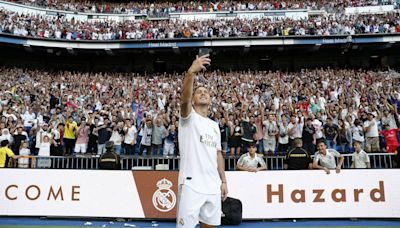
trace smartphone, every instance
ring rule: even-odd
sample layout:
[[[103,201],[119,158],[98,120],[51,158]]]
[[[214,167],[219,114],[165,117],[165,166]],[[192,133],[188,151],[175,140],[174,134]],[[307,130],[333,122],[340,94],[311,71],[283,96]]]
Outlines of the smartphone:
[[[199,50],[198,57],[200,57],[211,53],[211,50],[208,48],[200,48]]]

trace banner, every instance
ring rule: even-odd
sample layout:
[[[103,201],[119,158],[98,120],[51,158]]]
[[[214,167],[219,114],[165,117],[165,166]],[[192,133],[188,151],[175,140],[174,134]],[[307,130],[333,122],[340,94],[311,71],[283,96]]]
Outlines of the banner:
[[[0,169],[0,174],[3,178],[0,184],[0,216],[30,216],[103,217],[144,218],[169,218],[174,219],[178,202],[178,171],[111,171],[89,170],[51,170],[29,169]],[[264,171],[255,173],[234,171],[226,172],[229,192],[229,196],[240,199],[243,204],[243,219],[305,218],[400,218],[400,182],[396,179],[400,175],[400,170],[392,169],[390,170],[343,170],[337,175],[333,170],[329,176],[324,171],[318,170],[292,171]]]

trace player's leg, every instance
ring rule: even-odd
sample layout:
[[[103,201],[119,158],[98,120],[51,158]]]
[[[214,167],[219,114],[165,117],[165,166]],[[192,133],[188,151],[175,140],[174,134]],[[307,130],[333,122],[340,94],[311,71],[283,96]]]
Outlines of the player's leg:
[[[210,195],[207,195],[207,200],[200,210],[199,221],[200,219],[201,228],[207,228],[217,226],[219,226],[221,222],[221,215],[222,211],[221,206],[221,195],[219,194],[214,194]]]
[[[205,224],[200,222],[200,228],[214,228],[214,226]]]
[[[203,194],[197,193],[187,186],[183,185],[180,185],[178,205],[177,216],[177,223],[176,228],[194,228],[199,222],[199,216],[201,208],[204,204],[206,200],[206,196]]]

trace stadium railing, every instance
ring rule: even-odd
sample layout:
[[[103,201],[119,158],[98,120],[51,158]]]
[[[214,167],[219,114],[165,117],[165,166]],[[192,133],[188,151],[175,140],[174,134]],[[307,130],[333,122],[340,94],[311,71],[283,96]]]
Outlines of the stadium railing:
[[[20,158],[29,158],[29,168],[69,169],[99,169],[99,157],[90,155],[83,155],[79,156],[52,156],[48,157],[32,156],[24,156]],[[129,156],[121,156],[121,170],[133,170],[137,169],[144,170],[179,170],[179,156],[166,157],[160,156],[144,156],[133,155]],[[371,164],[371,168],[375,169],[390,168],[395,168],[395,155],[386,153],[370,153],[369,155]],[[282,170],[284,165],[284,156],[264,156],[263,158],[266,163],[269,170]],[[225,159],[225,169],[231,171],[236,170],[236,165],[239,157],[235,156],[227,156]],[[344,158],[343,168],[347,169],[351,167],[352,159],[352,154],[343,154]],[[12,160],[9,166],[16,168],[18,167],[18,163],[16,160]]]

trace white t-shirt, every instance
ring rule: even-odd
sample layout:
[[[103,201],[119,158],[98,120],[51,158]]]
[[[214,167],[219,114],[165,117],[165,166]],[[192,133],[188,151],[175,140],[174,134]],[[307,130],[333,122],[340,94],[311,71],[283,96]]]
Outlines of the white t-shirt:
[[[322,110],[325,110],[325,107],[326,101],[324,97],[319,97],[318,101],[317,99],[317,103],[318,107]]]
[[[145,124],[144,128],[141,130],[143,131],[142,134],[141,144],[147,146],[151,146],[151,141],[153,132],[152,129],[154,128],[150,128]]]
[[[390,129],[396,129],[397,127],[396,121],[393,115],[391,113],[389,116],[385,117],[382,118],[382,123],[383,125],[386,124],[390,126]]]
[[[280,123],[279,124],[279,135],[278,142],[281,144],[285,144],[289,143],[288,128],[288,126],[283,124],[282,122]]]
[[[269,135],[271,134],[275,134],[279,133],[279,129],[276,122],[267,120],[263,122],[263,124],[265,129],[264,136],[263,138],[267,140],[275,140],[275,135]]]
[[[249,153],[246,153],[241,156],[238,161],[238,164],[244,167],[245,168],[257,168],[259,163],[261,167],[265,165],[265,161],[258,155],[256,153],[254,158],[251,157]]]
[[[30,114],[31,113],[27,112],[23,115],[22,114],[22,118],[24,121],[24,127],[32,127],[34,122],[36,121],[36,115],[34,113]]]
[[[316,133],[316,138],[318,139],[323,138],[322,126],[322,122],[317,119],[314,119],[312,123],[313,127],[314,126]]]
[[[361,126],[353,126],[351,130],[352,131],[352,135],[353,139],[354,140],[362,142],[364,142],[364,135],[363,130]]]
[[[299,121],[301,122],[297,124],[297,126],[291,122],[288,125],[288,130],[292,129],[290,136],[289,134],[290,139],[301,138],[302,136],[303,127],[304,125],[302,121]]]
[[[43,143],[43,138],[46,136],[48,136],[50,140],[52,137],[51,133],[46,132],[42,129],[41,129],[37,132],[36,137],[36,143],[35,148],[40,148],[42,143]]]
[[[367,131],[366,130],[365,137],[379,137],[378,125],[375,120],[372,120],[371,122],[368,120],[364,122],[364,127],[365,127],[369,126],[372,121],[373,123],[373,124],[371,128]]]
[[[51,146],[49,142],[45,143],[47,142],[44,142],[40,144],[40,146],[38,154],[40,156],[50,156],[50,146]]]
[[[321,154],[320,152],[316,152],[315,154],[314,161],[320,162],[320,165],[329,169],[335,169],[336,167],[336,161],[335,157],[339,157],[341,156],[340,153],[333,149],[326,149],[326,155]]]
[[[131,144],[135,137],[135,135],[137,132],[137,131],[136,127],[132,125],[128,130],[125,136],[124,143],[127,144]]]
[[[18,167],[23,168],[28,168],[29,166],[29,158],[19,158],[18,161]],[[23,156],[27,156],[30,155],[30,150],[27,148],[22,148],[21,150],[20,148],[19,155]]]
[[[221,137],[219,127],[217,123],[208,118],[203,117],[197,113],[193,108],[188,117],[184,118],[181,117],[179,121],[179,128],[178,137],[180,154],[181,156],[180,161],[179,184],[183,184],[188,186],[194,191],[205,194],[220,194],[220,190],[221,182],[218,171],[217,154],[218,150],[221,150]]]
[[[121,145],[123,138],[118,131],[114,130],[112,133],[111,138],[110,136],[110,141],[113,141],[114,143],[114,145]]]
[[[367,168],[367,167],[366,163],[370,163],[370,160],[368,155],[365,151],[361,150],[359,153],[355,152],[352,155],[352,162],[355,162],[355,168]]]

